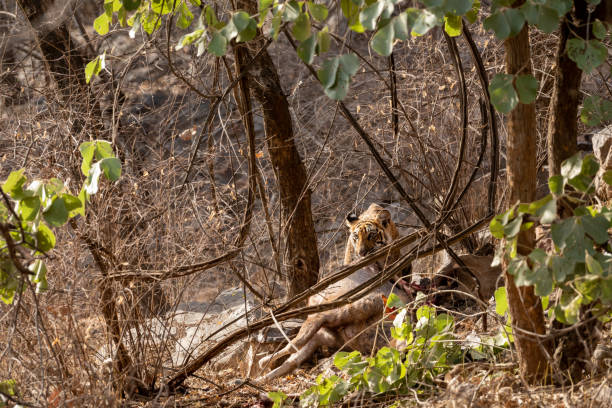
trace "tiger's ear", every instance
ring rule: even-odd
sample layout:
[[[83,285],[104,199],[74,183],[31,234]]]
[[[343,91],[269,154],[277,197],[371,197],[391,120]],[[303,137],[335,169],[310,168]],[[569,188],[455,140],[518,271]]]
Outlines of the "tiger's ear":
[[[380,222],[385,229],[388,226],[391,221],[391,215],[389,211],[383,209],[378,212],[377,217],[378,222]]]
[[[349,228],[353,226],[359,219],[355,214],[351,213],[352,214],[348,214],[345,221],[346,224]]]

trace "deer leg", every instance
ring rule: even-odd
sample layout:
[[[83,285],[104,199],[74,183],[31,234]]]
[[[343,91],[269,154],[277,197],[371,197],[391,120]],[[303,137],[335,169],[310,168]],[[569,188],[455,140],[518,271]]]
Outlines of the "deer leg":
[[[322,312],[309,318],[305,321],[297,335],[292,342],[276,353],[265,357],[259,361],[260,368],[284,356],[291,354],[294,346],[300,349],[311,342],[312,338],[323,328],[334,328],[353,324],[357,321],[366,321],[371,317],[377,315],[382,316],[384,305],[381,296],[374,294],[361,299],[354,303],[342,307],[338,309]]]
[[[287,374],[291,372],[301,365],[305,361],[309,359],[318,348],[322,346],[335,347],[341,346],[337,336],[331,331],[325,328],[321,328],[307,343],[279,367],[273,370],[264,376],[257,379],[260,381],[267,381]]]

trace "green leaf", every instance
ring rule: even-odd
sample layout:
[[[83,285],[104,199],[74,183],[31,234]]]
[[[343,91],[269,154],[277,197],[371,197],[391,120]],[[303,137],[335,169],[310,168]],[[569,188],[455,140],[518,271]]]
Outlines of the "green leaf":
[[[421,320],[421,318],[424,318],[429,319],[435,317],[436,313],[435,308],[430,306],[425,305],[418,308],[416,314],[417,320]]]
[[[583,239],[584,231],[581,223],[577,223],[575,218],[571,217],[563,220],[557,223],[552,224],[551,231],[551,236],[555,245],[562,250],[569,246],[570,248],[577,239]]]
[[[347,352],[339,351],[334,357],[334,365],[341,370],[345,367],[352,363],[356,363],[361,362],[361,354],[357,351]]]
[[[251,40],[256,37],[257,31],[257,25],[254,19],[250,19],[248,25],[245,29],[240,32],[236,38],[237,42],[246,42]]]
[[[34,220],[38,213],[41,205],[40,198],[36,196],[32,197],[27,197],[19,201],[19,212],[23,221],[30,221]]]
[[[25,169],[21,169],[16,171],[12,171],[2,186],[2,190],[11,197],[16,200],[23,198],[23,186],[28,179],[23,175]]]
[[[508,305],[506,292],[505,287],[502,286],[495,290],[494,294],[495,302],[495,309],[497,314],[503,317],[508,309]]]
[[[593,35],[599,39],[602,40],[604,39],[607,33],[607,30],[605,25],[598,19],[597,19],[593,22],[592,29]]]
[[[478,15],[479,9],[480,11],[481,4],[480,0],[475,0],[471,9],[471,10],[466,13],[465,16],[469,23],[473,24],[477,21]]]
[[[450,13],[456,16],[461,16],[465,14],[471,10],[473,6],[474,0],[445,0],[444,5],[446,13]]]
[[[227,39],[221,33],[217,31],[213,35],[211,40],[208,45],[207,50],[214,55],[218,57],[225,55],[227,48]]]
[[[609,185],[612,185],[612,170],[607,170],[603,175],[602,177],[604,181],[605,182]]]
[[[59,197],[55,197],[53,200],[51,205],[43,214],[45,221],[50,225],[54,227],[59,227],[63,225],[67,222],[68,218],[68,212],[65,205],[63,198]]]
[[[336,76],[336,82],[330,87],[324,89],[326,95],[330,98],[336,100],[341,100],[345,98],[348,92],[350,78],[347,73],[343,69],[339,69]]]
[[[150,35],[160,27],[161,27],[161,19],[159,18],[159,14],[155,12],[150,10],[146,10],[145,12],[141,14],[140,20],[139,20],[142,27],[146,33]],[[138,26],[135,23],[133,29]]]
[[[316,4],[311,1],[307,1],[307,6],[308,10],[314,19],[319,22],[322,22],[327,18],[328,14],[328,10],[326,6],[322,4]]]
[[[612,120],[612,102],[608,100],[604,99],[596,95],[586,97],[583,101],[583,108],[581,112],[581,118],[582,122],[590,126],[595,126],[600,124],[600,123]]]
[[[393,24],[388,24],[381,28],[373,37],[371,41],[371,46],[379,55],[384,56],[389,56],[393,50],[393,43],[395,35]]]
[[[404,307],[405,305],[404,303],[395,293],[391,293],[387,299],[386,306],[386,307],[399,309]]]
[[[402,13],[391,20],[395,34],[395,38],[403,41],[407,39],[409,35],[410,30],[408,24],[408,17],[407,13]]]
[[[141,0],[121,0],[121,2],[124,8],[128,11],[133,11],[137,9],[140,6]]]
[[[414,21],[412,28],[412,33],[418,35],[418,36],[426,34],[430,29],[441,23],[441,20],[438,16],[426,9],[418,10],[418,15]]]
[[[589,74],[606,60],[607,54],[607,48],[598,40],[592,39],[587,42],[585,40],[578,38],[573,38],[567,41],[566,51],[568,54],[569,58],[575,62],[579,68]]]
[[[12,396],[18,395],[17,394],[17,386],[16,381],[12,379],[10,379],[6,380],[0,381],[0,392],[7,395]]]
[[[556,196],[558,196],[562,194],[564,189],[565,180],[563,176],[559,175],[555,175],[551,177],[550,177],[548,181],[549,188],[552,194]]]
[[[376,21],[383,11],[385,5],[385,1],[377,1],[364,8],[359,15],[359,20],[365,29],[372,30],[376,29]]]
[[[79,193],[78,198],[81,203],[81,208],[77,209],[74,210],[74,215],[78,214],[84,217],[85,215],[85,208],[86,204],[89,200],[89,196],[86,191],[86,186],[84,185]]]
[[[70,219],[71,218],[78,214],[82,206],[82,202],[79,198],[69,194],[64,194],[61,196],[64,201],[66,210],[68,211],[69,215]]]
[[[558,28],[560,17],[566,13],[564,12],[560,14],[558,8],[550,7],[553,3],[545,4],[537,4],[534,2],[525,2],[520,8],[520,10],[529,24],[536,25],[541,30],[549,34]]]
[[[97,140],[93,143],[95,143],[95,156],[96,160],[100,160],[105,158],[114,157],[114,156],[111,143],[107,141],[101,140]]]
[[[321,69],[317,73],[318,78],[321,83],[325,89],[332,87],[336,81],[337,73],[339,66],[339,58],[336,57],[325,61],[324,62]]]
[[[545,6],[540,6],[540,12],[538,21],[536,25],[541,30],[546,33],[551,33],[555,31],[559,26],[559,21],[560,16],[558,15],[557,11],[549,7]]]
[[[538,89],[538,82],[532,75],[528,74],[526,75],[519,75],[516,79],[515,85],[517,90],[519,99],[521,103],[526,104],[530,104],[535,101]]]
[[[588,154],[582,159],[581,174],[591,178],[595,176],[599,169],[599,164],[595,158],[594,154]]]
[[[179,17],[177,21],[177,26],[182,29],[186,29],[190,26],[192,22],[194,17],[193,15],[186,4],[183,1],[178,8]]]
[[[233,21],[233,20],[230,19],[219,31],[220,34],[226,39],[226,43],[228,43],[238,35],[238,31]]]
[[[283,406],[283,402],[287,399],[287,395],[281,391],[273,391],[268,393],[268,397],[273,401],[273,405],[272,408],[280,408]]]
[[[585,251],[585,261],[588,271],[594,275],[603,276],[603,269],[599,262],[588,253],[588,251]]]
[[[54,234],[45,224],[41,223],[38,225],[38,229],[36,233],[37,244],[37,248],[42,252],[47,252],[54,248],[56,243],[56,239]]]
[[[328,31],[328,27],[327,26],[322,30],[317,33],[317,51],[319,55],[329,51],[331,43],[331,37]]]
[[[283,21],[288,22],[292,22],[294,21],[300,16],[301,12],[301,7],[298,3],[297,1],[290,1],[285,3],[285,6],[284,11],[282,15]]]
[[[561,18],[571,10],[573,5],[573,0],[547,0],[546,3],[547,6],[552,8],[557,11],[558,18]],[[540,0],[538,1],[542,2],[544,1]]]
[[[551,199],[546,201],[541,207],[537,210],[535,215],[540,218],[540,222],[545,225],[551,224],[555,220],[557,216],[557,204],[556,199],[551,197]]]
[[[578,153],[562,162],[560,171],[562,176],[566,178],[566,179],[570,179],[575,177],[581,174],[582,168],[582,160],[579,153]]]
[[[318,38],[316,34],[312,34],[308,39],[300,43],[297,49],[297,53],[301,60],[307,64],[311,64],[314,58],[315,51],[317,44],[317,38]]]
[[[504,236],[507,238],[512,238],[516,236],[520,232],[522,221],[522,217],[516,217],[516,218],[509,222],[504,228]]]
[[[100,166],[106,177],[110,181],[115,181],[119,179],[121,175],[121,163],[119,159],[112,157],[103,159],[99,162]]]
[[[515,284],[518,286],[528,286],[532,285],[534,281],[532,272],[528,264],[526,259],[523,257],[516,257],[511,259],[508,265],[508,273],[514,276],[515,280]]]
[[[514,213],[514,207],[505,212],[494,217],[490,224],[490,228],[492,235],[496,238],[500,239],[504,238],[504,229],[510,220]]]
[[[178,40],[178,44],[175,46],[175,50],[179,50],[183,48],[184,46],[192,44],[195,41],[202,39],[202,38],[206,31],[203,29],[199,29],[195,31],[184,35]]]
[[[462,29],[462,20],[461,16],[450,15],[450,16],[445,17],[445,30],[447,34],[451,37],[456,37],[461,35]]]
[[[105,68],[105,51],[103,54],[98,56],[93,60],[88,63],[85,68],[85,73],[86,83],[89,83],[94,75],[97,76],[101,71],[101,70]]]
[[[271,29],[269,34],[273,39],[275,41],[277,40],[282,22],[281,16],[282,15],[278,14],[272,18],[271,25]]]
[[[259,18],[258,27],[264,26],[263,25],[265,21],[265,18],[273,5],[275,0],[258,0],[258,8]]]
[[[95,153],[96,146],[95,142],[84,142],[79,146],[79,150],[83,158],[81,166],[82,173],[86,176],[88,176],[92,161]]]
[[[504,40],[519,33],[524,25],[525,19],[523,15],[519,10],[511,8],[506,8],[501,11],[492,14],[484,21],[483,25],[486,30],[493,30],[497,38]]]
[[[547,261],[548,257],[547,253],[543,250],[540,248],[534,248],[528,257],[534,264],[545,265]]]
[[[342,11],[345,17],[348,21],[349,28],[353,31],[360,33],[364,33],[365,29],[359,20],[360,10],[359,6],[351,0],[341,0],[340,2]]]
[[[593,181],[591,177],[585,176],[581,174],[577,176],[568,180],[568,184],[572,186],[577,190],[583,192],[590,192],[594,190]]]
[[[339,60],[341,69],[351,77],[356,74],[359,68],[359,58],[354,54],[351,53],[347,54],[341,55]]]
[[[497,74],[492,80],[489,86],[489,93],[491,97],[491,101],[497,111],[504,113],[508,113],[514,109],[518,103],[519,99],[517,94],[513,86],[513,76],[508,74]]]
[[[240,11],[233,15],[232,19],[235,26],[238,32],[245,30],[248,26],[251,20],[251,18],[248,13],[247,13],[243,11]]]
[[[207,26],[217,28],[221,28],[217,26],[219,26],[219,22],[214,9],[210,6],[206,5],[203,10],[204,18],[205,21]]]
[[[585,231],[597,244],[601,245],[607,242],[609,238],[608,231],[610,224],[604,215],[598,214],[593,217],[589,215],[586,215],[581,218],[582,223]]]
[[[110,24],[111,22],[111,18],[105,13],[103,13],[103,14],[97,17],[94,21],[93,26],[95,31],[100,35],[106,35],[109,31]]]
[[[311,30],[310,19],[307,13],[300,13],[300,14],[294,23],[292,32],[295,38],[299,41],[304,41],[309,38],[311,34]]]
[[[534,271],[536,278],[534,293],[538,296],[542,297],[547,296],[552,292],[553,288],[553,281],[551,275],[547,267],[541,267]]]

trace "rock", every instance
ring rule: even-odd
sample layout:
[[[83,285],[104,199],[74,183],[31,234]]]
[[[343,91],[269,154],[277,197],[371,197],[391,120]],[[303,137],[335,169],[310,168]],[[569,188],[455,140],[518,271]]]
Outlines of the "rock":
[[[595,156],[600,164],[600,168],[595,178],[595,185],[596,191],[602,200],[607,201],[612,199],[612,186],[608,186],[602,179],[604,173],[608,170],[612,170],[612,153],[611,149],[612,143],[612,126],[609,126],[594,134],[592,138],[593,150]]]
[[[178,305],[176,312],[170,313],[164,318],[148,319],[129,331],[125,339],[139,339],[146,332],[147,347],[152,345],[159,349],[169,349],[169,364],[173,367],[181,367],[215,342],[222,340],[229,333],[247,325],[247,318],[239,318],[248,310],[254,310],[249,315],[248,322],[252,322],[266,315],[261,309],[255,310],[258,300],[249,292],[245,294],[241,288],[231,288],[221,293],[212,303],[196,302],[189,302]],[[214,368],[218,370],[230,368],[246,372],[251,362],[246,358],[250,345],[256,343],[273,349],[286,341],[277,327],[272,327],[263,332],[253,333],[251,337],[240,340],[229,347],[217,358],[212,363]],[[281,324],[287,336],[293,336],[301,326],[301,320],[290,320]],[[99,352],[100,364],[114,357],[114,347],[104,346]],[[132,350],[136,347],[126,342],[126,346]],[[282,292],[281,288],[277,286],[274,293]],[[229,327],[223,327],[233,321]]]

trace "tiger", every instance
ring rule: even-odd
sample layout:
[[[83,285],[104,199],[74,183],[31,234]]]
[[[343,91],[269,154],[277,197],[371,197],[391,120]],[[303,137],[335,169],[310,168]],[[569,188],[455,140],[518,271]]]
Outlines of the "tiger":
[[[392,220],[390,212],[376,203],[372,203],[367,210],[359,216],[352,214],[347,215],[345,223],[351,231],[346,245],[344,261],[344,265],[347,265],[354,261],[353,257],[362,258],[377,249],[386,245],[399,237],[398,229]],[[390,252],[385,262],[388,266],[400,258],[400,251],[397,249]]]

